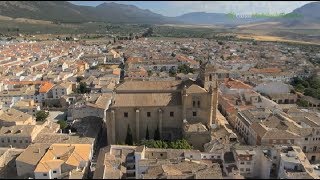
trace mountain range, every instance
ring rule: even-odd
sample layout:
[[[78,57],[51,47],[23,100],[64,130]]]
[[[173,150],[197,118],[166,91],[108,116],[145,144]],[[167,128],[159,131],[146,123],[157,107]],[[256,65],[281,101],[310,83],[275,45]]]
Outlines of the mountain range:
[[[112,2],[110,3],[103,3],[95,7],[87,6],[79,6],[66,1],[0,1],[0,15],[15,18],[24,18],[57,22],[68,23],[97,22],[124,23],[134,23],[157,24],[210,24],[233,25],[250,24],[273,21],[280,23],[283,26],[289,27],[294,26],[305,26],[309,24],[320,24],[320,2],[313,2],[296,9],[287,15],[298,14],[302,17],[300,18],[231,18],[228,14],[218,13],[194,12],[175,17],[167,17],[153,12],[149,10],[144,10],[132,5],[125,5]]]

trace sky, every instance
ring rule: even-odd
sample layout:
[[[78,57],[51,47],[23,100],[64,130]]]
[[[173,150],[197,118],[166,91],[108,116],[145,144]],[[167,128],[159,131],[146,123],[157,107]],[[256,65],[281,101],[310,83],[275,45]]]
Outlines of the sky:
[[[186,13],[195,12],[221,13],[228,13],[233,12],[236,14],[241,14],[264,13],[288,13],[292,11],[297,8],[314,1],[68,1],[74,4],[81,5],[92,6],[96,6],[104,2],[114,2],[122,4],[134,5],[142,9],[148,9],[156,13],[161,14],[165,16],[178,16]]]

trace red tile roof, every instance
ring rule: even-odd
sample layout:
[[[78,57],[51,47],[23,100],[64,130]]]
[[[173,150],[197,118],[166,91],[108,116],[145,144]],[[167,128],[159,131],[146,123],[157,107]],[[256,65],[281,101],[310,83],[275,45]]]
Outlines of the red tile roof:
[[[251,86],[240,81],[229,78],[226,78],[224,82],[225,84],[228,88],[239,89],[252,89],[252,87]]]
[[[46,82],[44,83],[40,86],[39,93],[46,93],[55,85],[49,82]]]
[[[282,70],[278,68],[265,68],[261,69],[253,68],[249,70],[250,72],[259,73],[278,73],[282,72]]]

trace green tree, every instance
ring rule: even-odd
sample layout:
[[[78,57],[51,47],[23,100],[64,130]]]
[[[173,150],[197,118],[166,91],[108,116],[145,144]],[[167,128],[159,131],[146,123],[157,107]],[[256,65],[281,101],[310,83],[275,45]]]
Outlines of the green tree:
[[[160,133],[158,125],[157,128],[154,133],[154,140],[160,140],[161,136],[160,138]]]
[[[174,149],[192,149],[192,146],[184,139],[175,141],[169,143],[169,148]]]
[[[308,101],[300,99],[300,100],[297,101],[297,105],[300,106],[304,107],[308,107],[309,105]]]
[[[306,90],[305,88],[304,95],[314,97],[318,96],[317,95],[316,89],[311,88],[307,88]]]
[[[57,122],[60,126],[60,129],[64,129],[68,126],[66,121],[62,120],[60,120]]]
[[[149,134],[148,126],[147,125],[146,134],[146,140],[149,140],[150,139]]]
[[[82,76],[78,76],[77,75],[76,80],[78,83],[85,78]]]
[[[181,73],[188,74],[189,73],[193,73],[194,70],[187,65],[185,64],[181,65],[179,65],[178,68],[178,72]]]
[[[176,74],[176,70],[175,70],[171,68],[169,71],[169,76],[174,77]]]
[[[83,94],[88,92],[87,86],[86,82],[80,82],[80,84],[78,90],[79,93]]]
[[[303,92],[305,88],[302,84],[299,84],[295,86],[295,89],[299,92]]]
[[[310,82],[309,83],[311,87],[316,89],[320,89],[320,78],[317,76],[312,76],[308,79],[306,80]]]
[[[219,45],[223,45],[224,43],[220,41],[218,43]]]
[[[194,148],[190,145],[188,143],[185,139],[181,139],[183,140],[178,140],[170,142],[168,142],[160,140],[145,140],[141,141],[140,145],[144,145],[149,148],[153,148],[170,149],[190,149]]]
[[[167,142],[160,140],[156,140],[158,141],[154,141],[154,146],[153,144],[154,148],[157,148],[168,149],[169,147]]]
[[[49,116],[49,112],[47,112],[43,110],[39,111],[38,111],[35,116],[36,116],[36,121],[43,121]]]
[[[128,123],[127,132],[126,139],[125,140],[125,144],[129,145],[133,145],[133,138],[131,129],[129,124]]]

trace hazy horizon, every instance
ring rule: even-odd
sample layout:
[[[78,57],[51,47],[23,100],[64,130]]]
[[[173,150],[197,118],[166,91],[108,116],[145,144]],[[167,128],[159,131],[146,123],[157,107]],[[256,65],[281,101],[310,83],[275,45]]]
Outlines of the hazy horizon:
[[[239,14],[265,13],[288,13],[306,4],[314,1],[68,1],[76,5],[95,6],[99,5],[105,2],[112,2],[129,5],[134,5],[142,9],[148,9],[153,12],[166,16],[171,16],[171,17],[193,12],[221,13],[228,13],[233,12]]]

